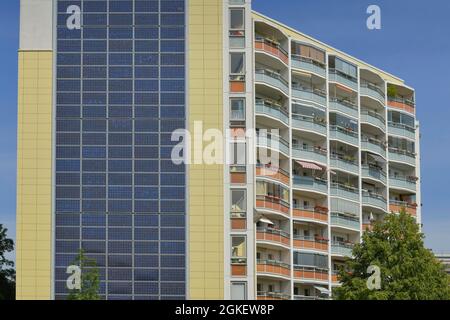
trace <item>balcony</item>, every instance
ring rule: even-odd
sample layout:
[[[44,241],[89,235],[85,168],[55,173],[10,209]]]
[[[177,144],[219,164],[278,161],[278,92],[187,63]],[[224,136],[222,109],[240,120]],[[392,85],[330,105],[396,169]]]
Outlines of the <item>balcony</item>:
[[[288,217],[289,215],[289,203],[286,202],[280,198],[272,196],[266,195],[257,195],[256,198],[256,205],[257,209],[268,210],[282,215]]]
[[[360,88],[360,94],[363,95],[368,96],[374,99],[384,106],[385,104],[385,95],[382,89],[378,86],[369,82],[365,81],[361,81]]]
[[[384,211],[387,211],[387,201],[385,197],[383,195],[371,192],[365,191],[363,191],[362,196],[362,204],[364,205],[378,208]]]
[[[314,73],[324,78],[326,77],[326,69],[325,65],[313,59],[300,56],[301,55],[292,54],[291,57],[291,63],[293,68],[300,69],[309,72]]]
[[[313,208],[308,208],[297,205],[298,206],[294,206],[293,211],[293,217],[302,220],[304,220],[316,222],[323,224],[327,224],[328,222],[328,208],[319,207],[317,206]]]
[[[260,274],[262,273],[268,275],[286,277],[290,277],[291,275],[290,265],[286,263],[280,261],[274,260],[257,260],[257,273]]]
[[[329,69],[329,81],[339,83],[348,87],[355,91],[358,91],[358,83],[357,79],[343,73],[335,69]]]
[[[256,99],[255,107],[255,111],[257,115],[265,115],[276,119],[284,123],[286,126],[289,125],[289,116],[287,111],[283,109],[281,105],[274,104],[267,100],[261,99]]]
[[[380,167],[369,165],[363,165],[362,168],[362,177],[365,178],[375,180],[384,184],[386,184],[387,181],[386,174]]]
[[[313,250],[327,252],[328,250],[328,244],[329,240],[327,239],[323,239],[316,237],[309,237],[294,235],[293,240],[294,238],[294,248],[299,249]]]
[[[257,300],[290,300],[290,295],[285,293],[278,292],[258,291],[257,294]]]
[[[342,142],[356,146],[359,146],[359,138],[358,133],[354,131],[351,129],[339,126],[334,125],[330,125],[330,139],[337,140],[338,140]]]
[[[280,44],[266,38],[260,37],[261,36],[256,36],[255,43],[255,49],[256,51],[260,51],[268,54],[283,61],[287,66],[289,62],[288,54],[287,51],[282,48]]]
[[[310,161],[317,162],[324,164],[327,164],[327,152],[323,148],[313,147],[309,147],[305,148],[302,146],[294,144],[292,148],[292,157],[295,158],[302,159]]]
[[[408,151],[400,149],[393,148],[389,148],[389,160],[391,161],[404,163],[414,167],[416,166],[416,155]]]
[[[348,100],[333,98],[330,97],[330,102],[329,107],[330,111],[338,111],[344,114],[357,118],[359,117],[358,109],[358,105]]]
[[[277,88],[285,94],[288,95],[289,93],[288,87],[288,83],[280,74],[275,72],[268,69],[257,69],[255,72],[255,81],[261,83],[263,83],[271,87]]]
[[[320,300],[329,300],[331,299],[323,297],[315,296],[310,296],[298,295],[294,295],[293,298],[293,300],[305,300],[309,301]]]
[[[295,265],[294,268],[294,275],[295,279],[301,280],[312,281],[324,282],[328,282],[328,271],[329,270],[320,268],[313,266],[301,266]]]
[[[257,136],[257,146],[260,147],[264,147],[272,149],[278,151],[282,152],[286,155],[289,155],[289,143],[283,138],[277,135],[272,134],[270,133],[265,134],[267,135],[259,134]]]
[[[331,244],[331,251],[332,255],[344,256],[345,257],[350,257],[352,256],[352,252],[354,245],[353,243],[334,241]]]
[[[347,228],[354,230],[360,230],[360,221],[355,215],[355,217],[342,214],[335,213],[331,213],[331,225],[333,226]]]
[[[389,97],[388,95],[388,106],[394,108],[402,110],[408,112],[412,114],[415,114],[415,102],[411,100],[400,97]]]
[[[326,120],[322,118],[313,118],[308,116],[304,116],[299,114],[292,114],[292,125],[293,129],[304,130],[313,132],[322,136],[326,136],[327,134]]]
[[[386,148],[385,143],[379,140],[370,137],[364,136],[361,139],[361,149],[375,153],[383,157],[386,157]]]
[[[358,188],[349,185],[349,186],[342,184],[336,183],[332,183],[331,186],[331,196],[335,196],[345,198],[352,201],[356,201],[359,202],[359,192]]]
[[[293,180],[293,184],[294,188],[325,194],[329,193],[328,192],[328,186],[327,181],[316,177],[301,176],[295,175]]]
[[[340,156],[336,154],[332,154],[331,157],[330,162],[330,166],[333,168],[351,173],[355,175],[359,175],[359,169],[358,162],[354,160],[350,157],[346,158],[345,156]]]
[[[383,116],[375,112],[367,110],[362,110],[361,113],[361,123],[365,123],[373,126],[378,128],[384,132],[386,131],[386,127],[385,120]]]
[[[416,178],[414,177],[403,177],[389,176],[389,187],[392,188],[407,190],[413,193],[417,192],[416,191]]]
[[[289,233],[286,232],[278,229],[270,228],[257,228],[257,235],[256,237],[257,241],[262,241],[272,243],[272,244],[286,246],[290,246],[290,237]]]
[[[334,271],[333,269],[332,273],[331,278],[333,284],[338,284],[339,282],[339,276],[338,271]]]
[[[314,102],[323,106],[326,106],[327,102],[326,101],[326,92],[322,90],[311,88],[304,87],[297,84],[292,84],[292,96],[297,99],[307,100],[313,102]]]
[[[417,204],[415,204],[403,201],[390,200],[390,211],[395,213],[399,213],[403,207],[407,213],[413,216],[416,216],[417,214]]]
[[[288,185],[290,184],[290,180],[289,173],[286,171],[280,168],[275,168],[270,166],[266,166],[259,164],[256,167],[256,176],[258,177],[262,177],[272,179],[285,184]]]
[[[406,138],[412,140],[416,140],[416,138],[415,129],[409,126],[403,124],[391,122],[389,122],[388,125],[388,130],[389,134],[398,136]]]

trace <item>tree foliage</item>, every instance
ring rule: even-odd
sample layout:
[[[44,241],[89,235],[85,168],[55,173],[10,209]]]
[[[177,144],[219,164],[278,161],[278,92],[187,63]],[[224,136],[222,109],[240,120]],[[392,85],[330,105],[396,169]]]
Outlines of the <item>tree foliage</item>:
[[[2,224],[0,224],[0,300],[15,300],[15,277],[14,262],[9,260],[5,256],[5,254],[14,250],[14,244],[13,240],[7,237],[7,233],[8,229],[4,228]]]
[[[339,272],[339,276],[342,286],[334,290],[334,299],[359,300],[445,300],[450,299],[450,284],[449,277],[445,272],[443,267],[435,257],[432,252],[424,247],[424,236],[420,231],[415,219],[402,210],[399,215],[389,214],[383,222],[376,223],[372,231],[364,233],[361,243],[356,245],[353,250],[353,258],[346,261],[345,266]],[[380,267],[381,288],[377,290],[368,290],[367,281],[371,275],[367,273],[367,268],[372,265]]]
[[[76,265],[80,267],[81,271],[81,289],[76,289],[70,290],[70,293],[67,299],[70,300],[100,300],[99,294],[100,278],[98,269],[95,260],[89,258],[85,255],[83,250],[81,249],[78,254],[72,265]]]

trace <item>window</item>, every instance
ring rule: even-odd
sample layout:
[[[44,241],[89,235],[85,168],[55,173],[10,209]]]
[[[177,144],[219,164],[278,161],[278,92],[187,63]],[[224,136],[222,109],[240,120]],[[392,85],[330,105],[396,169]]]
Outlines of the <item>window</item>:
[[[245,54],[243,53],[230,53],[230,74],[235,75],[243,75],[245,72],[244,62]]]
[[[231,299],[234,300],[245,300],[247,299],[246,284],[245,282],[232,282],[231,285]]]
[[[232,142],[231,144],[230,157],[232,166],[233,165],[238,165],[245,166],[246,162],[246,144],[243,142]]]
[[[240,30],[244,29],[244,9],[230,9],[230,29],[233,30]]]
[[[232,236],[231,239],[231,255],[232,263],[241,264],[246,264],[246,237],[244,236]]]
[[[231,190],[231,212],[234,214],[241,216],[245,216],[246,210],[246,190]]]
[[[233,121],[245,121],[245,100],[243,99],[231,99],[230,102],[231,109],[230,120]]]

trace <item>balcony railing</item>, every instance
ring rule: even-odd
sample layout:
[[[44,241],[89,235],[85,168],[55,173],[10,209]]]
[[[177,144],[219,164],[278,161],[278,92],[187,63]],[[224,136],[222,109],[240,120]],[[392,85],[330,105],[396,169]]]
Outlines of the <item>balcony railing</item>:
[[[337,139],[343,142],[357,146],[360,144],[358,142],[359,138],[358,133],[349,128],[347,128],[340,126],[334,125],[330,125],[330,139]]]
[[[293,207],[293,216],[294,218],[303,219],[310,221],[315,221],[321,223],[328,223],[328,208],[318,207],[306,207],[298,205],[297,205]]]
[[[378,154],[384,157],[386,157],[386,146],[384,142],[377,139],[365,136],[364,135],[361,139],[361,148],[368,151]]]
[[[383,183],[384,184],[386,184],[386,173],[380,168],[375,166],[369,165],[362,165],[362,177],[364,178],[368,178],[376,180]]]
[[[414,166],[416,165],[416,156],[415,154],[405,150],[394,148],[389,148],[389,160],[392,161],[401,162]]]
[[[296,84],[292,84],[292,93],[293,97],[298,99],[307,100],[317,103],[323,106],[326,106],[326,93],[325,91],[313,88],[304,87],[300,85]]]
[[[334,168],[349,172],[353,174],[358,175],[359,173],[359,169],[358,162],[354,160],[350,160],[345,158],[345,157],[335,154],[331,154],[330,158],[330,166]]]
[[[276,180],[281,182],[285,184],[289,184],[289,173],[285,170],[281,168],[277,168],[265,165],[258,164],[256,167],[256,175],[259,177],[264,177]]]
[[[288,95],[289,92],[288,87],[288,81],[285,80],[281,75],[281,74],[275,72],[268,69],[257,69],[255,72],[255,80],[258,82],[262,82],[279,89],[287,95]]]
[[[368,205],[373,207],[377,207],[383,210],[383,211],[387,211],[387,201],[385,197],[383,195],[372,192],[367,191],[363,191],[362,196],[362,201],[363,205]]]
[[[256,114],[261,114],[270,116],[277,119],[281,121],[288,126],[289,122],[289,116],[287,111],[280,106],[273,104],[266,100],[262,99],[256,99],[255,108]]]
[[[271,228],[257,228],[257,240],[261,241],[265,241],[278,244],[284,245],[286,246],[290,246],[290,234],[282,230]]]
[[[360,228],[360,221],[356,216],[354,217],[341,214],[337,213],[331,213],[331,225],[341,227],[349,228],[355,230],[359,230]]]
[[[388,95],[388,106],[402,110],[403,110],[410,113],[415,114],[415,102],[411,100],[400,97],[389,97]]]
[[[408,125],[393,122],[389,122],[388,124],[389,126],[388,130],[390,135],[391,134],[404,137],[413,140],[417,139],[416,138],[415,130],[413,127],[407,126]]]
[[[290,63],[289,62],[288,54],[286,50],[281,47],[281,45],[270,40],[269,39],[258,36],[256,36],[255,43],[255,49],[261,51],[265,52],[273,56],[278,58],[284,62],[286,64]]]
[[[295,129],[306,130],[314,132],[321,135],[326,136],[327,134],[326,120],[323,118],[321,118],[306,116],[298,114],[292,114],[292,127]]]
[[[357,79],[344,73],[339,71],[340,70],[333,69],[329,69],[329,81],[337,82],[346,86],[354,90],[354,91],[358,91],[358,83]]]
[[[336,196],[348,199],[354,201],[359,201],[359,189],[353,186],[348,186],[338,183],[332,183],[331,186],[331,194],[332,196]]]
[[[312,236],[304,236],[294,235],[293,237],[294,243],[294,247],[300,249],[314,250],[323,251],[328,251],[328,244],[329,240],[328,239],[324,239]]]
[[[345,114],[347,114],[355,118],[359,118],[358,109],[358,105],[348,100],[336,98],[337,97],[330,97],[330,102],[329,107],[331,111],[339,111]]]
[[[343,256],[350,257],[352,256],[352,252],[354,245],[353,243],[342,242],[338,241],[333,241],[331,244],[331,253],[335,255],[339,255]]]
[[[272,134],[268,132],[265,136],[264,134],[258,133],[257,138],[257,145],[263,147],[265,147],[277,150],[289,155],[289,143],[285,139],[280,136]]]
[[[290,295],[286,293],[279,292],[259,291],[257,293],[257,300],[290,300]]]
[[[361,81],[360,85],[361,89],[360,94],[362,95],[366,95],[376,100],[382,104],[384,107],[385,103],[385,95],[383,91],[379,86],[369,82],[365,81]]]
[[[281,261],[273,260],[257,260],[257,271],[258,273],[262,273],[281,276],[286,277],[290,277],[290,265]]]
[[[256,207],[259,209],[264,209],[276,212],[284,215],[285,216],[289,216],[289,209],[290,207],[289,203],[278,197],[276,197],[268,195],[257,195],[256,198]]]
[[[301,69],[310,72],[315,73],[320,76],[325,77],[326,77],[326,65],[310,58],[304,57],[300,55],[294,54],[291,55],[292,60],[291,58],[292,67],[294,68]]]
[[[321,268],[313,266],[308,266],[294,265],[294,276],[296,279],[307,280],[313,280],[323,282],[327,282],[328,280],[328,270],[324,268]]]
[[[409,191],[416,192],[416,180],[412,178],[404,177],[399,177],[391,175],[389,177],[389,186],[392,188],[397,188],[409,190]]]
[[[325,193],[325,195],[328,191],[327,181],[316,177],[312,177],[304,176],[294,175],[293,184],[294,184],[294,188],[298,188],[304,190],[313,191],[311,192]]]
[[[384,132],[386,128],[385,120],[383,116],[375,112],[367,110],[362,110],[361,113],[361,122],[370,124],[380,129]]]
[[[316,296],[312,296],[298,295],[294,295],[294,300],[306,300],[310,301],[317,300],[329,300],[329,298]]]
[[[417,205],[415,204],[404,201],[389,200],[390,205],[390,209],[388,209],[392,212],[399,213],[403,208],[409,214],[413,216],[416,216],[417,214]]]
[[[292,150],[292,155],[295,159],[296,158],[318,162],[325,164],[327,163],[327,152],[325,149],[317,147],[303,147],[302,145],[294,144],[293,143]]]

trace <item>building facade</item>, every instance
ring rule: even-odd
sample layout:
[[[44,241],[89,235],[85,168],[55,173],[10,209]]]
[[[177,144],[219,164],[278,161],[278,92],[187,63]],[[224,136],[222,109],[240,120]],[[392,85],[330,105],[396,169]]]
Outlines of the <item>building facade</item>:
[[[372,223],[403,207],[421,223],[419,128],[415,115],[415,93],[402,80],[253,11],[249,0],[21,0],[21,22],[19,60],[19,99],[17,214],[17,295],[19,299],[66,299],[67,270],[81,249],[98,264],[101,279],[100,294],[104,299],[319,299],[328,297],[338,282],[335,271]],[[194,141],[208,142],[203,133],[215,129],[227,135],[220,152],[223,162],[174,163],[172,152],[177,143],[171,135],[177,129],[187,129]],[[204,145],[192,142],[185,152],[202,158]]]
[[[447,254],[443,253],[441,254],[435,254],[436,258],[442,263],[445,269],[446,273],[450,275],[450,254]]]

